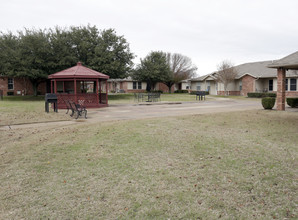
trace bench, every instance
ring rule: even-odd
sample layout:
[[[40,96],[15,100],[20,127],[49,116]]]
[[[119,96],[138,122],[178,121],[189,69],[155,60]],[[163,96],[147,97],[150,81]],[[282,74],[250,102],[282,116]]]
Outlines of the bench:
[[[67,109],[66,114],[68,114],[69,110],[72,110],[71,116],[73,116],[74,111],[72,109],[70,103],[71,102],[67,100],[66,102],[63,98],[63,100],[66,105]]]
[[[196,101],[198,96],[199,96],[199,100],[203,100],[203,97],[205,101],[205,93],[206,95],[205,91],[197,91],[196,94]]]
[[[68,110],[67,111],[68,114],[69,108],[72,112],[70,116],[76,118],[74,119],[78,119],[80,115],[81,116],[85,116],[83,117],[87,118],[87,111],[85,107],[72,101],[68,101],[65,103],[69,103],[67,105]]]

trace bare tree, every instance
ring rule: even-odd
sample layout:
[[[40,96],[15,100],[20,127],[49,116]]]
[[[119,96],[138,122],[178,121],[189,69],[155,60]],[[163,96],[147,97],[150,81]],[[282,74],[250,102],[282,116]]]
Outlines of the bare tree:
[[[215,75],[216,81],[222,83],[224,86],[224,92],[226,96],[227,94],[227,88],[230,83],[233,82],[236,77],[238,73],[234,67],[234,66],[230,61],[226,60],[223,60],[217,67],[218,71],[217,72]]]
[[[173,53],[175,54],[169,53],[167,53],[167,62],[170,68],[171,72],[171,73],[168,79],[163,82],[164,84],[168,86],[169,90],[169,92],[171,92],[171,88],[174,84],[186,79],[188,79],[194,76],[195,76],[197,68],[192,62],[190,58],[181,54]]]

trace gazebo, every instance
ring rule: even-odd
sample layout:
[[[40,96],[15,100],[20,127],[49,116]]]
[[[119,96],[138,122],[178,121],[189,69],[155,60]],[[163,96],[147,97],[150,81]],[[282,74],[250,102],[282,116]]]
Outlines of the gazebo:
[[[65,103],[67,100],[75,102],[85,106],[87,108],[91,108],[108,107],[108,90],[107,81],[109,78],[109,76],[86,67],[82,66],[81,62],[78,62],[77,65],[59,72],[49,75],[48,77],[51,81],[51,93],[55,93],[57,96],[58,108],[62,109],[67,107]]]
[[[298,51],[285,57],[279,60],[273,62],[273,63],[267,66],[270,68],[276,68],[277,70],[277,110],[282,111],[286,110],[285,109],[285,105],[286,99],[285,95],[286,95],[285,89],[286,81],[286,71],[291,70],[298,70]]]

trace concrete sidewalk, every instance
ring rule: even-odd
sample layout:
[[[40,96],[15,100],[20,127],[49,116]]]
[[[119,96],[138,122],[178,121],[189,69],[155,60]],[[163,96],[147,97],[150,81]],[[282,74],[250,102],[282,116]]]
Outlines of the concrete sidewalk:
[[[131,104],[111,105],[107,108],[93,109],[88,109],[87,119],[81,118],[77,120],[73,119],[69,121],[44,122],[38,123],[14,125],[0,127],[0,130],[27,128],[37,128],[43,126],[45,126],[49,128],[56,127],[66,126],[79,123],[84,123],[88,124],[97,123],[108,121],[127,120],[151,118],[186,115],[203,114],[239,111],[250,110],[263,109],[261,104],[259,101],[249,100],[242,100],[223,98],[225,99],[217,99],[208,101],[188,102],[168,102]],[[64,109],[59,112],[64,114]]]
[[[122,120],[148,118],[160,117],[175,116],[185,115],[214,113],[225,112],[238,111],[258,109],[262,109],[262,106],[260,102],[253,101],[233,100],[225,99],[220,101],[216,100],[212,101],[186,102],[181,103],[177,102],[175,104],[171,103],[160,103],[149,105],[121,105],[113,106],[113,105],[108,108],[97,109],[95,110],[90,110],[88,115],[88,119],[99,121]]]

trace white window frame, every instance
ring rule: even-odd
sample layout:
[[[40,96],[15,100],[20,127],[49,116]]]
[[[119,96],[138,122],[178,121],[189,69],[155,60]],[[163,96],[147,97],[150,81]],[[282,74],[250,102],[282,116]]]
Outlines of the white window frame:
[[[297,91],[297,79],[295,78],[291,78],[290,81],[290,91]],[[292,90],[292,86],[295,86],[295,90],[294,87]]]
[[[209,92],[211,89],[211,83],[209,82],[207,82],[207,91]]]
[[[12,78],[8,78],[8,85],[8,90],[14,90],[14,79]],[[9,88],[11,85],[12,87],[13,88]]]
[[[134,81],[133,84],[133,90],[136,90],[137,88],[137,82]]]
[[[196,90],[199,91],[201,91],[201,83],[199,82],[197,82],[196,86]]]
[[[273,79],[269,79],[268,82],[268,91],[273,91],[274,87],[273,89],[274,85],[274,80]],[[272,87],[270,90],[270,81],[272,81]]]
[[[140,90],[142,89],[142,82],[138,82],[137,85],[137,89]]]
[[[134,81],[133,84],[133,90],[141,90],[142,88],[142,82],[138,82]]]

